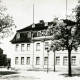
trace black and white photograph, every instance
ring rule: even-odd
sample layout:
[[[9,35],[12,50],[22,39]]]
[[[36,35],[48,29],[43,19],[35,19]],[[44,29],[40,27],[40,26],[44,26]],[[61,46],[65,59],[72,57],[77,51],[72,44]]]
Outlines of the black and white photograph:
[[[80,80],[80,0],[0,0],[0,80]]]

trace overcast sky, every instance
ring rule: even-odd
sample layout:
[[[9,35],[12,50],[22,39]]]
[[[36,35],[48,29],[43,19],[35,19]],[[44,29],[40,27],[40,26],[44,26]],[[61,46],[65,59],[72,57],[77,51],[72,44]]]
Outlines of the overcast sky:
[[[40,21],[38,20],[44,20],[45,22],[48,21],[52,21],[55,16],[59,17],[63,17],[61,16],[65,17],[66,9],[65,11],[66,7],[66,0],[33,0],[35,1],[31,0],[2,0],[2,4],[7,7],[8,10],[6,11],[11,15],[12,15],[13,18],[16,25],[17,25],[17,29],[20,29],[25,27],[33,23],[33,4],[34,2],[34,7],[35,17],[34,22],[37,23]],[[4,44],[0,44],[0,47],[4,50],[4,54],[7,54],[8,57],[12,57],[12,55],[11,51],[15,49],[12,48],[12,46],[9,41],[14,37],[12,36],[13,37],[4,38],[6,39],[2,40],[2,43],[4,43]],[[67,0],[68,2],[68,13],[70,13],[71,9],[75,7],[77,4],[77,0]]]
[[[9,14],[12,15],[16,25],[17,25],[17,29],[23,28],[31,24],[32,24],[33,20],[33,2],[34,4],[34,11],[35,14],[34,17],[35,15],[34,20],[35,23],[39,22],[39,20],[44,20],[45,22],[48,21],[52,21],[54,17],[54,16],[61,17],[62,17],[62,14],[64,18],[66,16],[64,16],[66,12],[66,0],[2,0],[3,4],[7,7],[8,11]],[[77,0],[67,0],[68,6],[68,11],[70,11],[70,9],[74,8],[77,3]]]

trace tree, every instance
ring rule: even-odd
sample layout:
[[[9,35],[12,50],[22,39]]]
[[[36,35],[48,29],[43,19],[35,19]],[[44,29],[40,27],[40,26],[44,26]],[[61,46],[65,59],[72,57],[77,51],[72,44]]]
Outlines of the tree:
[[[54,73],[55,71],[55,52],[60,50],[60,45],[61,47],[60,43],[62,43],[58,40],[52,40],[50,47],[51,50],[53,50],[54,56]]]
[[[63,50],[67,50],[68,52],[68,76],[72,76],[71,65],[71,51],[73,50],[77,50],[79,44],[79,40],[78,35],[79,35],[77,31],[77,29],[76,22],[74,22],[70,20],[66,20],[68,19],[64,20],[61,20],[55,23],[57,24],[55,26],[54,24],[52,28],[53,32],[53,41],[57,41],[56,40],[60,42],[56,44],[58,44],[60,48],[58,49]],[[56,49],[55,47],[54,52]],[[53,43],[53,45],[54,45],[54,44]]]
[[[6,13],[6,9],[7,10],[4,6],[1,5],[1,0],[0,1],[0,38],[2,38],[2,39],[9,36],[13,34],[13,30],[12,32],[13,29],[11,29],[16,27],[14,23],[13,19],[10,15],[9,17],[9,14]]]

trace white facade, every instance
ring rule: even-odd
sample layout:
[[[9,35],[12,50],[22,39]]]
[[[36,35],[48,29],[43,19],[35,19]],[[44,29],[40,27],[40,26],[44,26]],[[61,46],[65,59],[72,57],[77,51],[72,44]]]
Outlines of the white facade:
[[[54,55],[53,51],[47,52],[47,48],[46,50],[47,45],[51,43],[51,40],[47,40],[45,41],[37,41],[29,43],[21,43],[13,44],[14,49],[13,56],[11,60],[11,67],[19,68],[23,68],[22,67],[27,69],[28,67],[28,69],[31,68],[44,68],[42,69],[49,67],[47,68],[51,68],[51,70],[54,66]],[[56,67],[62,67],[60,68],[64,67],[67,67],[68,65],[68,54],[66,50],[64,51],[60,50],[62,51],[56,51],[55,58],[55,63]],[[72,66],[75,67],[80,67],[80,50],[79,48],[77,52],[73,51],[72,52],[71,56],[72,62]],[[47,59],[48,61],[48,66],[47,63]],[[49,35],[48,37],[50,37]]]

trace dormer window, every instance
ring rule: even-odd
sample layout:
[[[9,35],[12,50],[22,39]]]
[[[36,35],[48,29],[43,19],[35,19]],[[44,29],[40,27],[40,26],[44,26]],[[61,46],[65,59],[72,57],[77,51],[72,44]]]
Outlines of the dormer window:
[[[17,33],[16,38],[17,39],[21,38],[20,37],[20,33]]]
[[[38,31],[37,34],[38,37],[42,36],[41,35],[41,31]]]
[[[32,37],[31,36],[31,32],[28,32],[28,38]]]
[[[35,26],[35,24],[32,24],[32,28],[36,27]]]
[[[48,26],[48,22],[47,23],[46,21],[45,26]]]

